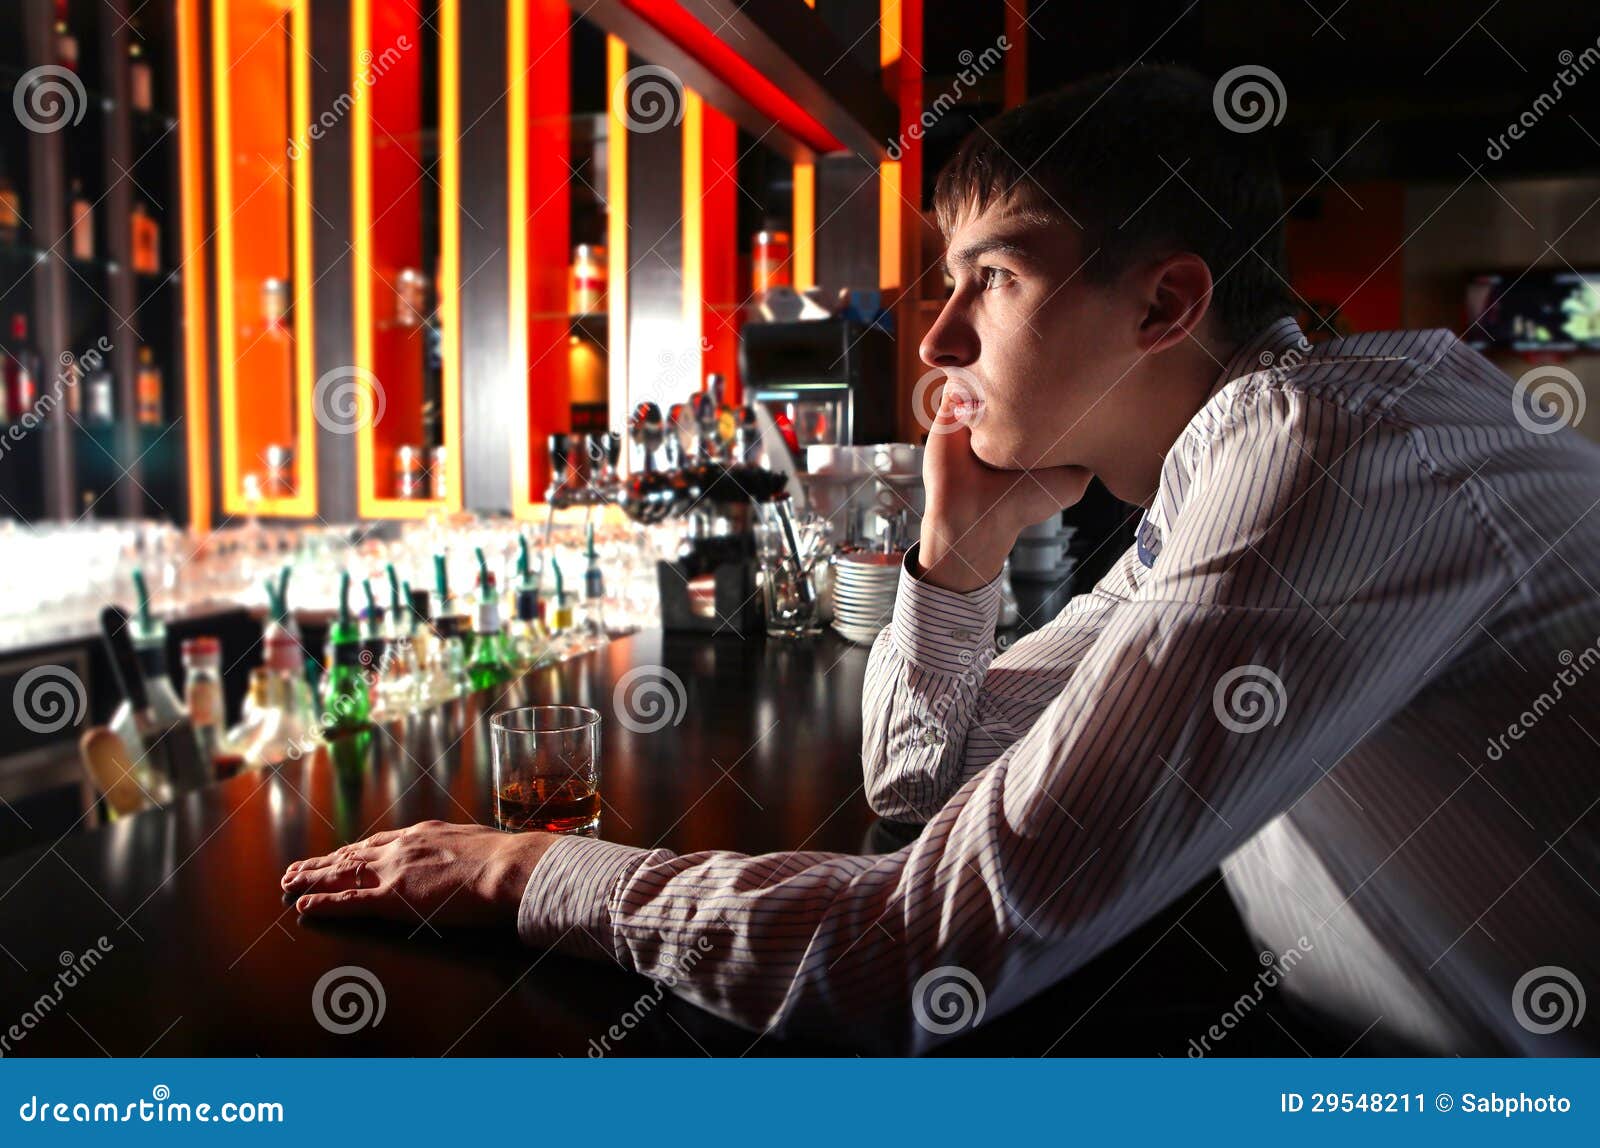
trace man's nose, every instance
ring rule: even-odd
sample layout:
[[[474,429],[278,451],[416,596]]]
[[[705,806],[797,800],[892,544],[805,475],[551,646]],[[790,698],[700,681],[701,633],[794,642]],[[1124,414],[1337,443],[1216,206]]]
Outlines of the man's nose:
[[[968,366],[977,360],[980,344],[976,333],[958,301],[959,296],[953,296],[946,304],[920,344],[919,353],[924,363],[931,367]]]

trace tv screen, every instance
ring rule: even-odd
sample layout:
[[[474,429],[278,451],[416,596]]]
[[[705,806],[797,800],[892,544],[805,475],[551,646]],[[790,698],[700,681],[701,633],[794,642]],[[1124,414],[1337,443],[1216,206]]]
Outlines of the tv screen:
[[[1561,352],[1600,350],[1600,271],[1533,269],[1519,275],[1491,273],[1472,276],[1467,289],[1467,328],[1465,339],[1473,348]]]

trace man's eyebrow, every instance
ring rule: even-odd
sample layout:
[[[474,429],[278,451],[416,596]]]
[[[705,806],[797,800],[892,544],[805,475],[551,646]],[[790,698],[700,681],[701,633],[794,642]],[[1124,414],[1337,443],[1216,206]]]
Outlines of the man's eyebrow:
[[[983,255],[1000,254],[1016,259],[1026,261],[1031,259],[1033,254],[1030,249],[1012,240],[997,236],[976,241],[958,250],[947,252],[944,261],[947,267],[964,266],[973,266]]]

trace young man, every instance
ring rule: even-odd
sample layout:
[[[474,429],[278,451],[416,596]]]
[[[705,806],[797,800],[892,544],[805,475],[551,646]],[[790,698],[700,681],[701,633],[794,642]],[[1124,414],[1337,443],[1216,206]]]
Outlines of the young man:
[[[1011,112],[973,135],[941,176],[936,198],[956,287],[921,350],[950,380],[927,447],[921,543],[908,555],[893,618],[872,651],[865,702],[866,791],[880,814],[928,822],[916,842],[888,856],[693,854],[433,824],[388,833],[290,868],[283,881],[307,916],[444,910],[445,919],[515,920],[522,938],[675,980],[676,992],[747,1026],[919,1051],[938,1040],[915,993],[927,974],[955,966],[982,985],[993,1017],[1070,974],[1219,867],[1262,948],[1299,954],[1284,989],[1379,1034],[1432,1052],[1567,1051],[1586,1030],[1551,1020],[1551,991],[1600,988],[1600,574],[1600,451],[1445,330],[1369,334],[1311,346],[1291,318],[1280,251],[1282,204],[1263,141],[1218,123],[1209,83],[1182,71],[1142,68],[1085,83]],[[1091,474],[1144,511],[1134,543],[1104,579],[1036,633],[993,655],[999,571],[1020,530],[1079,498]]]

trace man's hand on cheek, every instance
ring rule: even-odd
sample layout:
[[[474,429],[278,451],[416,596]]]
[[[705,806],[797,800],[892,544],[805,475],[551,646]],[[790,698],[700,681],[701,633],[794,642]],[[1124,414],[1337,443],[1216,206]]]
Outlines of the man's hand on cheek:
[[[280,881],[285,893],[296,898],[297,910],[307,918],[369,916],[408,921],[424,919],[447,925],[515,924],[517,909],[530,874],[557,836],[545,833],[508,834],[488,827],[428,821],[399,830],[384,831],[323,856],[308,858],[290,865]]]
[[[926,501],[919,556],[923,579],[958,592],[975,589],[997,577],[1021,529],[1045,519],[1080,500],[1092,475],[1082,467],[1062,466],[1028,470],[1004,470],[983,461],[973,452],[971,425],[983,416],[982,404],[973,404],[957,385],[947,385],[928,438],[923,467]]]

